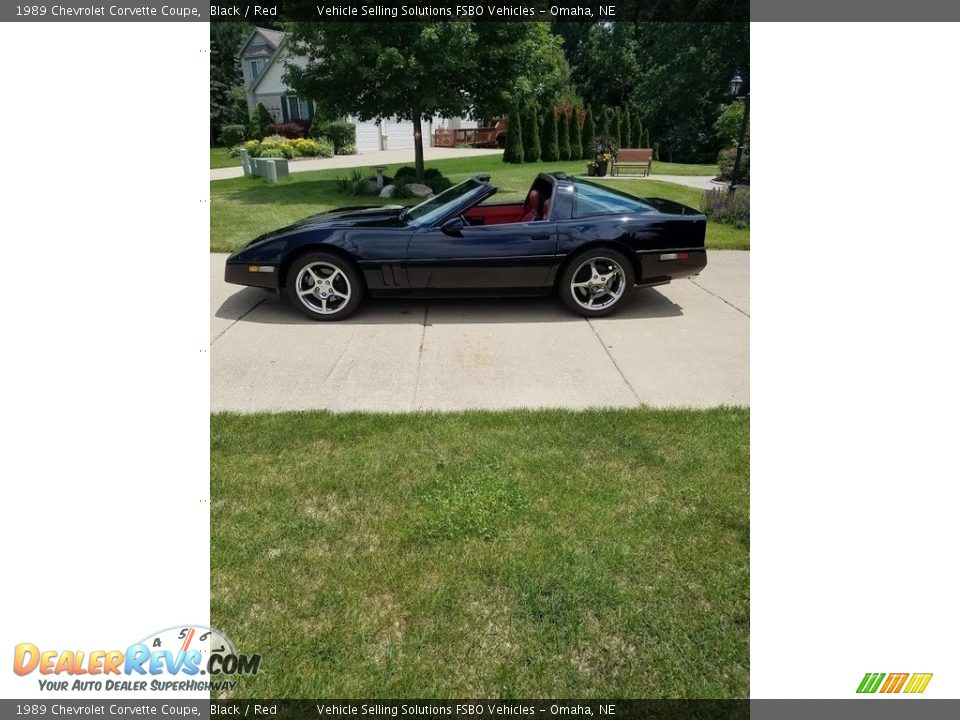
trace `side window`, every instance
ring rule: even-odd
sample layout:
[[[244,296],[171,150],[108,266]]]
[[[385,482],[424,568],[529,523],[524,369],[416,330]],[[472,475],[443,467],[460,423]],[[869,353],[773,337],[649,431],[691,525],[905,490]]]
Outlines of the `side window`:
[[[638,199],[607,189],[577,182],[574,199],[572,217],[577,218],[609,214],[650,212],[652,208]]]
[[[256,80],[262,72],[266,64],[266,59],[253,59],[248,61],[251,77],[252,80]]]

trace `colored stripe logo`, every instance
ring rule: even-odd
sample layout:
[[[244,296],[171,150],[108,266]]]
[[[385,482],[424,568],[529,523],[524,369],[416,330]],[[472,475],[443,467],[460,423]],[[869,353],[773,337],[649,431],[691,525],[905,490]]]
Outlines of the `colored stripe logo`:
[[[904,693],[915,694],[923,693],[932,678],[933,673],[866,673],[856,691],[860,694],[870,694],[878,692],[884,694]]]

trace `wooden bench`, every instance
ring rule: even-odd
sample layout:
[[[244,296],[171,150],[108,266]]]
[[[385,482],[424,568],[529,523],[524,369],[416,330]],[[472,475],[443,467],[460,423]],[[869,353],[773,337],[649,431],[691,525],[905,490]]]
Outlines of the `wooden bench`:
[[[620,149],[613,164],[612,171],[613,176],[619,175],[622,168],[627,169],[639,169],[642,176],[650,176],[652,165],[653,149],[647,149],[626,148]]]

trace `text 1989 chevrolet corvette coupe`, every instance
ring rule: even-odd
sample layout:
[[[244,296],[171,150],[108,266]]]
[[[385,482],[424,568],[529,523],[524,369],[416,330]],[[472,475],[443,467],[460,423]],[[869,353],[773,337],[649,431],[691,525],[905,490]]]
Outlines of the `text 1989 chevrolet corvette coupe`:
[[[706,264],[704,214],[676,202],[654,198],[640,199],[604,186],[559,173],[538,175],[523,202],[487,203],[497,189],[481,174],[411,208],[393,206],[347,207],[320,214],[260,237],[227,259],[225,281],[282,292],[304,314],[316,320],[339,320],[353,313],[364,295],[409,297],[558,294],[569,309],[586,317],[599,317],[615,312],[635,285],[650,286],[698,273]]]

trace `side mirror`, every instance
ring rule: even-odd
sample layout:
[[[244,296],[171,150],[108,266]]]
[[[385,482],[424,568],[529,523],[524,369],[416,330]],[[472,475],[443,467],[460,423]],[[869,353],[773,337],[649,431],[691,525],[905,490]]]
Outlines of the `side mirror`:
[[[446,234],[451,236],[458,237],[462,236],[462,230],[464,226],[464,220],[460,217],[455,217],[445,222],[441,227],[441,231]]]

